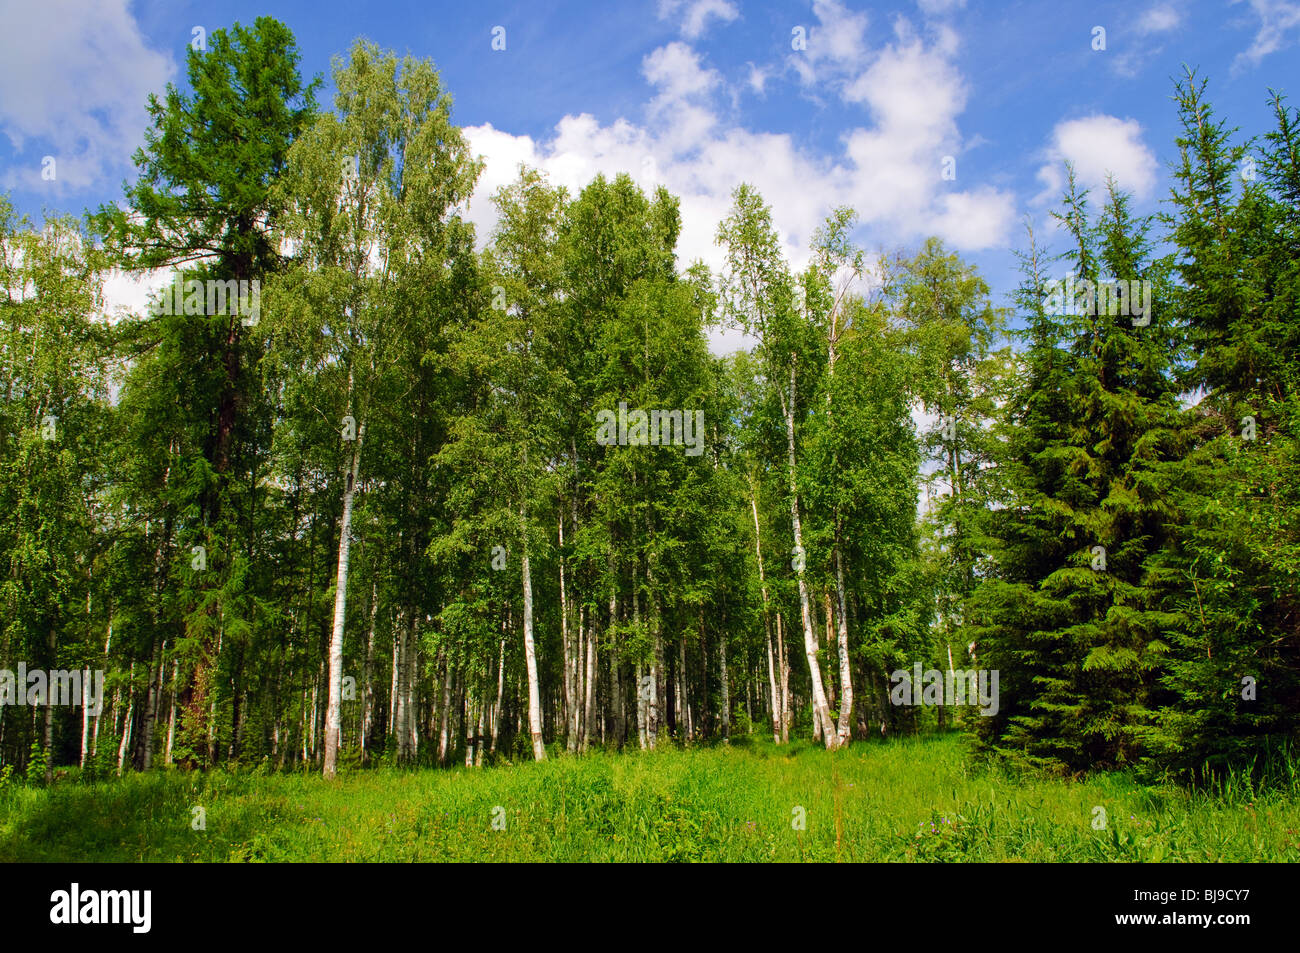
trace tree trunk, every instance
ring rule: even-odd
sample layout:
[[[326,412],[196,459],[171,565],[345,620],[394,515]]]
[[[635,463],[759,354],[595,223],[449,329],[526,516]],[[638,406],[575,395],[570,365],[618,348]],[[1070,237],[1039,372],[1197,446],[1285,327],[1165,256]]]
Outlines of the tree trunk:
[[[613,712],[614,745],[621,749],[626,737],[626,718],[625,691],[622,679],[622,655],[620,645],[621,640],[615,635],[610,661],[610,689]],[[618,595],[616,582],[611,582],[610,604],[609,608],[611,629],[617,625],[618,613]]]
[[[686,640],[684,632],[679,642],[679,656],[677,677],[678,713],[679,728],[687,742],[694,741],[694,730],[687,682],[686,678],[687,660]]]
[[[782,402],[786,420],[788,450],[787,464],[791,504],[791,515],[794,543],[798,555],[796,566],[805,652],[809,667],[813,697],[813,710],[816,732],[821,734],[828,749],[836,746],[835,730],[830,719],[818,656],[819,648],[817,635],[811,618],[810,597],[805,572],[805,551],[803,546],[796,473],[795,428],[796,374],[794,359],[792,354],[788,399]]]
[[[177,709],[177,688],[179,676],[179,657],[173,659],[173,668],[172,687],[169,696],[169,706],[168,729],[164,763],[170,766],[173,762],[173,749],[175,736]],[[95,730],[98,732],[98,723]]]
[[[558,521],[558,552],[561,637],[563,660],[563,692],[566,750],[571,753],[576,750],[577,740],[577,728],[576,721],[578,713],[577,690],[575,683],[576,669],[576,660],[570,638],[569,607],[565,582],[565,567],[563,555],[564,537],[564,523],[563,506],[561,503]]]
[[[119,745],[117,771],[118,777],[123,774],[130,737],[134,711],[134,693],[132,685],[133,679],[134,663],[132,663],[128,679],[127,691],[128,705],[122,729],[121,741]]]
[[[490,753],[495,754],[497,746],[503,700],[504,680],[504,667],[506,640],[505,633],[506,626],[504,617],[502,626],[503,634],[500,642],[497,672],[496,700],[492,715],[490,730],[491,734]]]
[[[751,487],[751,507],[755,528],[756,556],[762,597],[767,656],[767,666],[771,707],[771,716],[774,743],[781,743],[781,706],[777,683],[777,673],[773,651],[772,628],[768,593],[761,550],[761,534],[757,503],[757,487]]]
[[[722,730],[724,742],[729,743],[730,729],[730,693],[727,654],[727,642],[724,631],[719,633],[720,660],[720,666],[722,717]]]
[[[349,470],[344,491],[340,533],[333,620],[329,651],[329,677],[324,746],[323,777],[330,778],[336,777],[338,750],[340,741],[343,665],[343,646],[350,553],[352,516],[359,472],[360,459],[366,424],[362,421],[358,427]]]
[[[648,581],[652,588],[650,609],[650,622],[653,634],[653,648],[654,654],[651,667],[652,689],[650,693],[650,705],[647,729],[650,750],[654,750],[666,719],[667,709],[667,682],[665,671],[664,647],[662,633],[662,619],[658,591],[653,589],[654,581],[652,573],[648,573]]]
[[[846,745],[851,741],[853,701],[853,694],[847,623],[847,602],[843,566],[842,549],[839,542],[840,528],[837,524],[837,540],[835,545],[836,583],[837,593],[838,647],[840,671],[840,705],[838,729],[838,745]]]
[[[417,621],[413,608],[409,613],[408,632],[404,648],[403,677],[404,698],[403,702],[405,739],[407,760],[414,762],[418,759],[419,737],[419,719],[418,674],[420,670],[420,644],[417,635]]]
[[[440,765],[445,765],[447,760],[450,730],[452,687],[452,669],[454,653],[448,650],[445,657],[443,668],[443,680],[441,698],[441,711],[438,754],[438,761]]]
[[[389,712],[387,724],[387,734],[393,737],[395,744],[398,738],[397,717],[399,701],[399,687],[401,624],[401,618],[395,618],[392,632],[392,659],[389,702]]]
[[[586,633],[585,688],[584,723],[581,750],[586,752],[590,748],[593,731],[592,727],[596,717],[596,697],[595,690],[598,672],[596,650],[595,625],[586,626],[585,605],[580,613],[580,620]]]
[[[372,582],[372,591],[363,671],[362,708],[360,731],[361,758],[364,764],[369,762],[370,741],[374,719],[374,688],[373,683],[374,647],[378,603],[377,598],[377,582]]]
[[[788,743],[793,714],[791,700],[789,682],[791,670],[786,647],[786,641],[783,618],[783,614],[778,613],[776,617],[778,663],[780,675],[781,731],[781,743]]]
[[[533,599],[528,544],[527,520],[525,511],[521,507],[520,514],[523,543],[522,569],[524,646],[529,698],[528,710],[529,726],[534,757],[538,761],[545,760],[545,749],[543,740],[540,705],[540,690],[538,680],[534,638]]]

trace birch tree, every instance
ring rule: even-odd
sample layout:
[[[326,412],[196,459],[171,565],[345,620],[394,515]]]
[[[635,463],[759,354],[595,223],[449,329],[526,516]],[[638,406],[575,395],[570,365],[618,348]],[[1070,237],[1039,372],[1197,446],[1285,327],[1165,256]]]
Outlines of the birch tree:
[[[802,630],[811,683],[814,723],[828,749],[838,746],[838,736],[830,715],[819,659],[820,644],[813,622],[801,517],[797,455],[799,406],[818,374],[811,330],[796,305],[793,283],[780,249],[770,210],[752,188],[742,184],[733,194],[733,208],[718,228],[717,241],[724,246],[727,264],[723,287],[724,314],[737,327],[758,338],[764,373],[778,400],[786,434],[786,467],[793,545],[791,562],[797,577]],[[800,386],[800,368],[805,371],[802,392]]]
[[[361,486],[366,433],[386,424],[399,409],[384,402],[387,382],[399,373],[396,361],[413,315],[400,305],[402,285],[414,275],[429,277],[422,264],[446,260],[459,206],[468,198],[479,170],[460,133],[450,122],[450,102],[431,63],[407,57],[402,59],[359,40],[346,62],[335,62],[336,114],[323,114],[291,149],[284,187],[290,209],[284,235],[298,249],[298,268],[284,281],[277,303],[284,316],[278,329],[284,355],[321,396],[313,402],[324,423],[338,427],[344,465],[333,613],[330,641],[323,772],[327,778],[335,775],[340,737],[344,643],[354,505]]]

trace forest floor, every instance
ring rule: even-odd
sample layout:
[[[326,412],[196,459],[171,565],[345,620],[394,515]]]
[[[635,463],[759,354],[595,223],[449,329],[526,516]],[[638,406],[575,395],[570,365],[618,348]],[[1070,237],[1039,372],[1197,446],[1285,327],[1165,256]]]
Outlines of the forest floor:
[[[94,784],[65,779],[46,788],[11,785],[0,793],[0,861],[1085,861],[1300,861],[1300,789],[1258,791],[1238,781],[1212,796],[1169,786],[1142,786],[1123,773],[1071,782],[974,766],[959,734],[877,743],[855,743],[849,750],[832,754],[800,741],[781,747],[753,737],[720,747],[552,758],[544,763],[450,770],[384,768],[347,771],[332,783],[305,773],[157,771]]]

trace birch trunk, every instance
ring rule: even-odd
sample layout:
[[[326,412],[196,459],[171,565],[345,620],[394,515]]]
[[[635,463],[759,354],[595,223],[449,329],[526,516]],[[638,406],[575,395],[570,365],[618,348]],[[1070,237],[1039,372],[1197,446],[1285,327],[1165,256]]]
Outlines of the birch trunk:
[[[369,761],[369,742],[374,720],[374,690],[373,683],[374,647],[378,603],[377,598],[377,582],[372,582],[371,600],[363,671],[362,712],[360,730],[360,744],[363,764]]]
[[[400,618],[395,620],[392,635],[393,644],[389,702],[389,712],[387,724],[387,734],[392,736],[396,740],[398,736],[397,725],[397,714],[399,699],[398,689],[400,632],[401,622]]]
[[[534,638],[533,601],[528,543],[527,522],[525,512],[521,507],[520,516],[524,542],[522,559],[523,621],[526,670],[528,684],[529,702],[528,709],[529,727],[535,761],[545,760],[545,751],[543,739],[540,704],[540,693],[538,679]]]
[[[584,723],[581,750],[586,752],[590,748],[593,732],[593,726],[596,716],[596,699],[595,690],[597,678],[597,666],[595,625],[586,626],[585,606],[579,615],[586,633],[585,688]]]
[[[47,784],[52,781],[54,762],[52,749],[53,739],[53,719],[54,707],[53,686],[47,680],[45,703],[43,734],[43,746],[46,759],[44,777]],[[48,634],[48,641],[50,664],[49,668],[53,669],[56,665],[57,637],[55,630],[51,627]]]
[[[678,682],[679,712],[679,725],[684,726],[681,731],[688,742],[694,740],[694,728],[687,682],[686,678],[687,660],[686,640],[684,634],[679,643]]]
[[[464,706],[465,752],[464,765],[467,769],[474,765],[475,742],[474,728],[475,712],[475,700],[467,678],[465,691]]]
[[[129,674],[127,687],[128,705],[123,725],[118,754],[117,773],[120,777],[123,773],[130,737],[133,715],[134,692],[132,686],[134,663],[132,663]]]
[[[837,598],[838,648],[840,671],[840,705],[838,729],[838,745],[847,745],[851,739],[853,703],[853,694],[847,623],[847,602],[843,568],[842,549],[838,542],[839,530],[837,525],[837,542],[835,548],[836,580]]]
[[[834,625],[834,612],[829,587],[823,591],[823,603],[826,640],[831,653],[838,659],[837,640]],[[832,673],[827,682],[826,690],[829,710],[835,708],[837,703],[835,679]]]
[[[420,669],[420,645],[417,636],[417,625],[415,613],[412,609],[409,618],[403,672],[405,697],[403,702],[407,758],[412,761],[418,760],[419,737],[418,686],[417,675]]]
[[[450,730],[452,686],[452,673],[453,653],[448,652],[444,661],[441,700],[441,706],[442,712],[440,722],[438,761],[440,765],[445,765],[447,760]]]
[[[495,754],[499,735],[500,722],[503,699],[504,681],[504,663],[506,642],[505,631],[505,621],[503,617],[503,634],[500,642],[497,672],[496,699],[492,714],[490,733],[491,731],[490,754]]]
[[[619,646],[619,638],[615,636],[614,645],[610,660],[610,691],[613,708],[613,716],[614,744],[621,749],[626,735],[625,692],[621,674],[622,656]],[[618,617],[618,595],[616,585],[612,583],[609,608],[610,627],[616,626]]]
[[[651,667],[652,689],[650,696],[650,706],[647,729],[650,750],[654,750],[667,714],[667,704],[664,650],[662,631],[662,618],[660,610],[658,592],[652,592],[650,611],[653,636],[654,657]],[[653,587],[653,576],[649,575],[648,580]]]
[[[329,652],[329,680],[325,730],[323,777],[330,778],[336,777],[338,750],[340,742],[343,665],[343,646],[350,553],[352,516],[359,472],[360,459],[366,424],[362,421],[357,428],[356,439],[343,496],[333,621]]]
[[[636,709],[638,740],[640,749],[646,750],[648,746],[648,731],[650,700],[653,694],[653,681],[646,683],[642,663],[638,661],[635,667],[635,682],[634,689],[637,702]],[[639,629],[640,620],[638,582],[634,565],[632,593],[633,615],[633,626]]]
[[[490,705],[490,690],[486,677],[483,681],[482,694],[478,704],[478,716],[476,730],[476,746],[475,767],[481,768],[484,764],[485,742],[487,727],[486,719]]]
[[[578,711],[575,682],[576,666],[573,649],[570,642],[569,609],[565,581],[565,569],[563,556],[564,536],[564,523],[563,508],[561,504],[558,520],[558,542],[560,552],[558,556],[561,634],[563,658],[563,692],[566,741],[566,750],[571,753],[576,750],[577,736],[576,720]]]
[[[90,726],[89,703],[90,677],[83,677],[81,698],[82,708],[82,730],[81,735],[80,766],[84,771],[87,761]]]
[[[782,400],[787,432],[787,464],[791,503],[791,515],[793,536],[796,549],[800,556],[796,564],[802,628],[804,636],[805,654],[809,665],[813,698],[814,729],[824,738],[827,749],[836,745],[835,729],[830,719],[818,657],[819,647],[817,635],[811,619],[810,600],[803,556],[802,534],[796,472],[795,431],[796,370],[792,354],[788,399]]]
[[[178,683],[179,671],[179,658],[175,658],[173,664],[172,688],[169,697],[168,731],[164,761],[165,765],[171,765],[173,761],[173,750],[175,735],[177,707],[177,697],[176,687]],[[95,730],[98,731],[98,723]]]
[[[781,743],[781,707],[777,684],[777,674],[774,657],[768,588],[766,584],[763,560],[761,550],[761,534],[757,503],[757,489],[751,485],[751,507],[755,528],[756,556],[762,597],[767,656],[767,664],[771,709],[771,716],[774,743]]]
[[[148,770],[152,767],[153,747],[153,738],[162,687],[163,655],[165,644],[165,639],[161,647],[155,650],[155,655],[151,662],[145,709],[141,733],[136,746],[140,770]]]
[[[721,667],[720,671],[722,702],[722,727],[724,742],[729,744],[730,722],[730,696],[726,639],[724,633],[719,639]]]
[[[778,613],[776,617],[778,662],[781,679],[780,686],[781,712],[781,743],[788,743],[792,719],[792,710],[789,685],[790,671],[789,657],[786,650],[783,614]]]

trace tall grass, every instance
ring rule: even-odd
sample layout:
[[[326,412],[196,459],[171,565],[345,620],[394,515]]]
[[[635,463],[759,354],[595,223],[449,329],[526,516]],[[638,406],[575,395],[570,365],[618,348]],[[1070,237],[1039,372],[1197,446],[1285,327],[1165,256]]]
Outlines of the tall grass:
[[[1300,859],[1300,794],[1294,769],[1286,782],[1263,787],[1247,772],[1224,775],[1212,790],[1140,785],[1128,775],[1112,773],[1076,783],[974,766],[959,735],[854,745],[849,751],[832,753],[798,742],[780,748],[760,739],[727,747],[550,758],[547,762],[484,769],[351,771],[328,783],[314,774],[161,771],[95,783],[59,782],[46,789],[11,785],[0,797],[0,860],[233,861],[1272,861]],[[204,809],[206,830],[193,829],[197,806]],[[1105,829],[1096,829],[1098,806],[1105,810]]]

